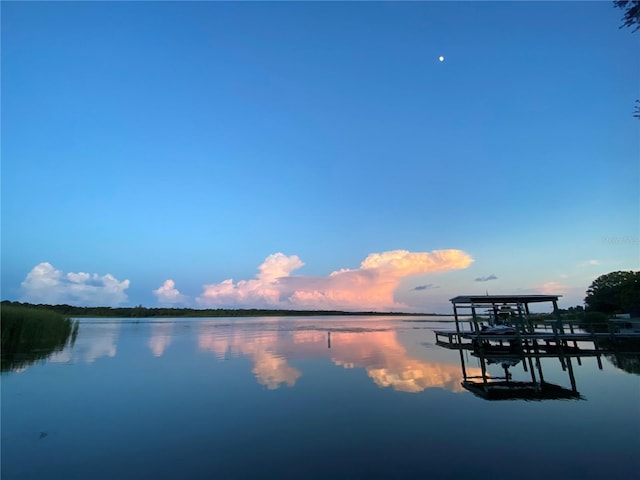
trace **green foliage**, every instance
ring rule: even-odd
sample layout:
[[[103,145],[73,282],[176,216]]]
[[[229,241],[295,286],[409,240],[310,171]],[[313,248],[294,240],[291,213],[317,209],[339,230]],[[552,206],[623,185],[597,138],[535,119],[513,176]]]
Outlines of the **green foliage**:
[[[590,311],[585,313],[584,320],[589,323],[605,323],[608,321],[609,317],[608,315],[600,312],[594,311]]]
[[[633,27],[633,33],[640,29],[640,0],[617,0],[613,2],[615,7],[624,11],[621,28],[628,27]],[[633,117],[640,119],[640,100],[636,100],[636,104]]]
[[[39,360],[46,358],[52,354],[63,349],[68,342],[73,342],[77,333],[78,324],[56,312],[40,308],[32,308],[21,305],[11,305],[3,302],[0,312],[0,331],[2,355],[0,371],[14,370],[21,368]]]
[[[601,276],[595,279],[586,292],[585,302],[589,311],[603,312],[607,314],[628,312],[633,313],[640,311],[640,271],[616,271]]]
[[[640,1],[636,0],[617,0],[613,2],[615,7],[624,10],[623,18],[623,22],[620,28],[627,27],[634,27],[633,32],[637,31],[640,27]]]

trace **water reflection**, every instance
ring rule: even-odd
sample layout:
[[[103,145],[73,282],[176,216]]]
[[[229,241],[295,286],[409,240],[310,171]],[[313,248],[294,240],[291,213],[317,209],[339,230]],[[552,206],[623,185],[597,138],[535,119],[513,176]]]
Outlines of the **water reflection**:
[[[460,372],[457,365],[434,362],[412,357],[399,340],[395,331],[363,333],[336,333],[333,337],[332,353],[331,358],[334,363],[347,368],[362,367],[377,386],[384,388],[390,387],[397,391],[410,392],[419,392],[429,388],[439,387],[456,392],[461,391],[460,380]]]
[[[164,322],[162,323],[155,323],[151,324],[151,337],[148,343],[148,345],[155,357],[159,357],[163,355],[165,351],[171,344],[173,339],[174,327],[175,324],[171,322]]]
[[[621,340],[600,339],[596,343],[597,348],[602,351],[607,352],[605,356],[609,362],[617,368],[631,374],[640,375],[640,341],[631,339]]]
[[[85,323],[81,325],[78,336],[73,346],[55,354],[49,360],[55,363],[92,363],[102,357],[115,357],[117,353],[117,344],[122,324],[118,321],[90,324]]]
[[[14,318],[8,315],[3,318],[1,325],[2,352],[1,357],[1,371],[22,371],[35,362],[46,359],[68,347],[72,347],[76,339],[78,328],[77,323],[68,319],[54,317],[38,318],[37,314],[41,312],[36,312],[36,318]]]
[[[428,388],[442,388],[455,392],[462,391],[460,370],[458,365],[417,358],[409,354],[406,347],[399,340],[397,331],[380,327],[372,329],[340,327],[328,330],[319,326],[305,325],[290,329],[279,328],[269,332],[258,332],[254,329],[225,328],[213,323],[204,323],[198,337],[199,349],[210,351],[220,360],[231,356],[246,356],[253,360],[253,373],[259,383],[272,390],[285,385],[292,387],[304,373],[288,363],[304,359],[325,357],[335,365],[347,369],[362,368],[377,386],[404,392],[420,392]]]
[[[215,354],[218,359],[223,359],[229,354],[236,356],[246,356],[251,358],[254,365],[252,370],[258,382],[270,389],[275,389],[284,384],[290,387],[294,386],[298,378],[302,375],[300,371],[290,366],[282,355],[277,353],[281,340],[277,332],[267,332],[262,335],[257,335],[252,331],[219,331],[208,331],[201,333],[198,337],[198,347],[203,350],[208,350]],[[205,324],[206,328],[212,324]]]
[[[464,379],[462,383],[463,387],[478,396],[488,400],[526,400],[585,399],[578,391],[574,367],[582,365],[582,358],[595,356],[599,370],[603,369],[601,356],[605,357],[615,366],[630,373],[637,373],[640,362],[640,345],[635,340],[605,340],[586,342],[587,346],[578,346],[578,341],[540,344],[535,340],[526,340],[519,344],[511,342],[509,346],[503,346],[503,342],[493,339],[493,344],[487,340],[470,344],[439,343],[446,348],[458,349],[460,353],[461,369]],[[565,386],[544,380],[543,362],[558,362],[562,371],[566,373]],[[471,356],[476,358],[480,366],[481,375],[468,370],[465,351],[469,351]],[[514,378],[514,371],[517,366],[519,375]]]
[[[41,362],[22,374],[2,374],[2,478],[258,478],[464,478],[469,475],[495,479],[508,470],[525,479],[546,474],[569,478],[631,478],[638,470],[637,377],[609,367],[602,352],[604,372],[597,371],[595,357],[575,370],[576,389],[589,400],[578,402],[509,402],[499,404],[478,400],[462,387],[461,353],[467,377],[482,375],[479,360],[470,350],[458,351],[434,346],[433,323],[406,322],[400,319],[183,319],[150,321],[82,319],[76,342],[52,358],[76,364]],[[561,370],[558,358],[541,358],[545,381],[572,389],[568,372]],[[513,365],[487,358],[485,368],[490,375],[502,375],[506,364],[513,381],[529,380],[521,358]],[[451,462],[425,462],[425,458],[446,460],[469,433],[480,432],[489,440],[477,442]],[[543,445],[535,459],[531,459],[531,445]]]
[[[573,363],[571,357],[561,358],[564,371],[568,372],[570,387],[560,385],[546,381],[544,377],[541,359],[538,355],[528,353],[521,356],[488,354],[481,352],[474,352],[473,356],[478,357],[481,367],[481,375],[475,375],[466,370],[463,354],[461,356],[461,362],[464,379],[462,386],[477,396],[489,400],[539,400],[566,399],[583,399],[578,391],[573,370]],[[524,377],[530,374],[530,378],[514,379],[513,367],[521,364]],[[503,370],[503,374],[490,373],[488,369],[493,363]]]

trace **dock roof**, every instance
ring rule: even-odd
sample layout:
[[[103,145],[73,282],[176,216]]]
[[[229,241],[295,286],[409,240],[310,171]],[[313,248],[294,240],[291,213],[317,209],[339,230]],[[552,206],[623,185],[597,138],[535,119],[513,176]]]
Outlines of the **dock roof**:
[[[523,304],[542,302],[553,302],[558,300],[561,295],[464,295],[460,296],[457,296],[449,300],[454,304],[487,304],[510,303],[525,303]]]

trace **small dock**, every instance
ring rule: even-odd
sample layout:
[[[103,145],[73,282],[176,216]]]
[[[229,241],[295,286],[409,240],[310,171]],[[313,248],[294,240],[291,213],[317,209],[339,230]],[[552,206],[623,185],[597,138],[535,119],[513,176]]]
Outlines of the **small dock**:
[[[456,349],[500,348],[507,346],[512,349],[525,350],[545,350],[561,348],[567,349],[578,342],[589,342],[594,345],[599,340],[611,340],[611,341],[640,339],[640,332],[624,331],[616,331],[612,325],[608,332],[594,333],[575,331],[573,322],[564,323],[558,313],[557,301],[560,296],[552,295],[488,295],[484,296],[460,296],[450,299],[453,305],[456,330],[435,330],[437,345],[447,348]],[[545,321],[542,328],[532,320],[529,308],[530,303],[552,302],[555,319]]]
[[[640,332],[627,329],[619,330],[613,322],[609,324],[608,331],[596,333],[577,331],[572,322],[563,322],[559,314],[557,305],[558,295],[488,295],[484,296],[459,296],[452,299],[456,330],[434,330],[437,345],[445,348],[459,350],[463,379],[462,386],[474,394],[487,400],[515,400],[583,399],[577,389],[573,368],[573,360],[581,365],[581,357],[596,357],[599,369],[603,369],[601,356],[607,354],[638,354]],[[545,358],[558,358],[563,370],[568,372],[570,383],[568,388],[545,381],[541,361]],[[550,302],[552,306],[552,320],[536,321],[529,308],[530,303]],[[478,376],[468,376],[466,361],[469,354],[478,359],[482,374]],[[530,379],[518,382],[512,378],[511,368],[519,364]],[[491,364],[500,366],[503,371],[502,375],[490,375],[488,369]]]

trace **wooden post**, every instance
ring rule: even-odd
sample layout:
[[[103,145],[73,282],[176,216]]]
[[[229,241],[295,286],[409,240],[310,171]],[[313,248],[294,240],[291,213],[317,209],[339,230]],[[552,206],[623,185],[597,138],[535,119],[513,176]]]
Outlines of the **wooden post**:
[[[599,370],[601,370],[604,368],[602,367],[601,354],[600,356],[598,345],[596,341],[595,334],[593,337],[593,342],[594,348],[596,352],[596,357]]]
[[[480,357],[480,359],[482,375],[485,392],[487,391],[487,376],[484,356],[481,352]]]
[[[528,356],[527,358],[529,363],[529,365],[532,381],[534,384],[537,391],[539,391],[541,387],[536,380],[535,373],[532,361],[532,357]]]
[[[540,379],[541,382],[544,383],[544,379],[541,365],[540,358],[538,357],[536,357],[536,364],[538,371],[538,372]]]
[[[557,340],[556,345],[557,343],[557,349],[559,356],[559,358],[563,371],[566,371],[566,364],[564,352],[564,344],[562,340]]]
[[[463,349],[459,349],[461,364],[464,382],[465,381],[467,380],[467,374],[464,359]]]
[[[538,371],[541,383],[544,383],[544,381],[539,354],[540,352],[537,340],[533,339],[532,342],[532,352],[536,357],[536,367]]]
[[[560,329],[560,333],[564,334],[564,330],[561,317],[560,318],[559,310],[557,304],[557,300],[552,300],[553,306],[553,312],[557,322],[558,328]]]
[[[522,322],[518,322],[519,324],[515,326],[516,336],[517,342],[517,346],[520,350],[521,356],[523,363],[524,369],[526,372],[527,368],[524,353],[524,348],[520,330],[520,327],[523,326]]]
[[[571,359],[572,358],[568,357],[567,362],[569,374],[572,390],[575,393],[577,393],[576,383],[572,365]]]
[[[461,343],[460,330],[458,313],[457,312],[457,307],[454,303],[453,307],[454,311],[454,315],[456,324],[457,342],[459,344]]]
[[[475,307],[473,305],[471,308],[472,310],[473,328],[475,332],[476,336],[476,338],[477,346],[480,352],[484,352],[482,342],[480,336],[480,330],[478,326]]]

